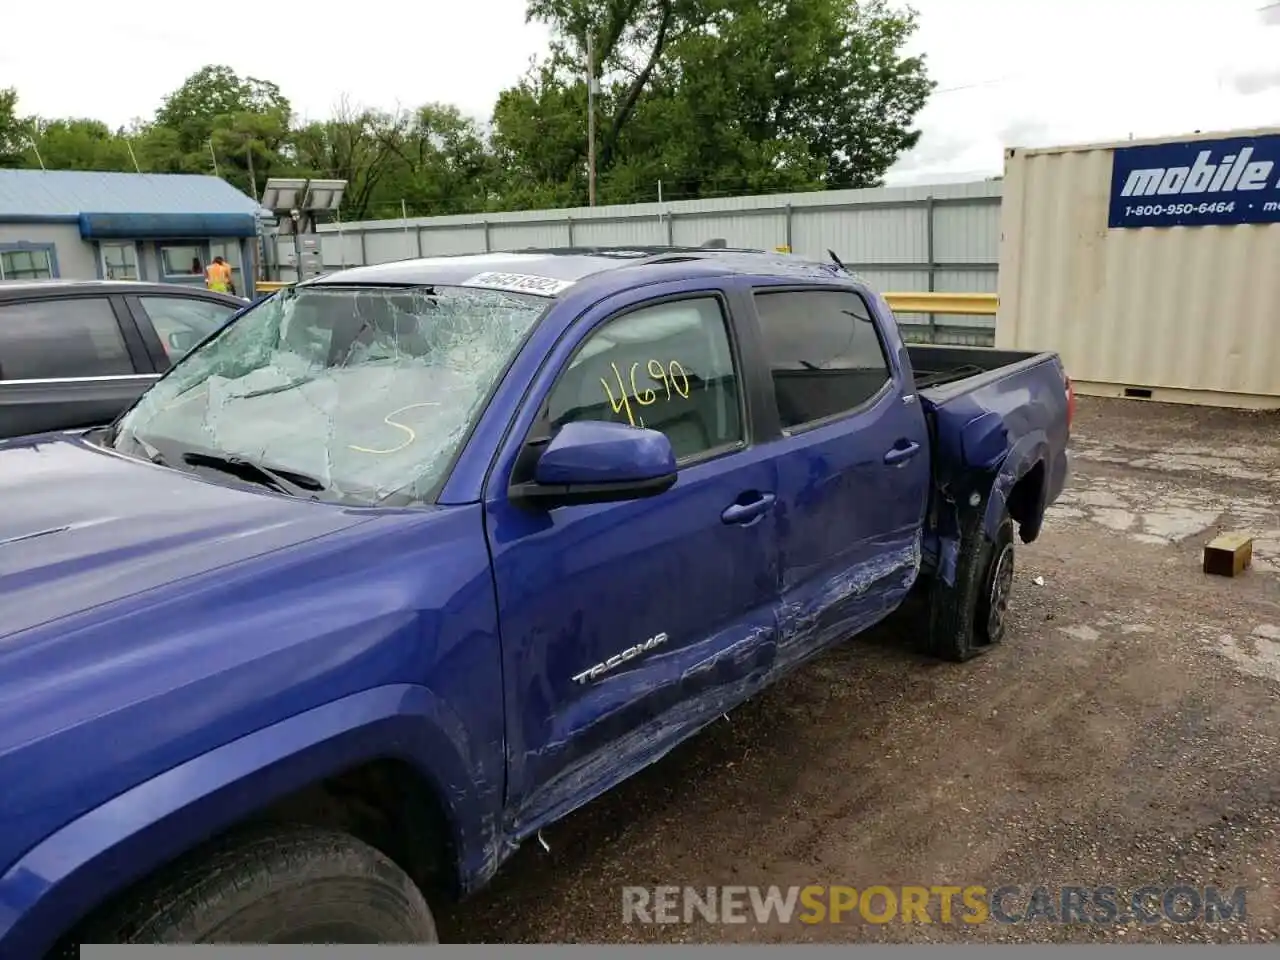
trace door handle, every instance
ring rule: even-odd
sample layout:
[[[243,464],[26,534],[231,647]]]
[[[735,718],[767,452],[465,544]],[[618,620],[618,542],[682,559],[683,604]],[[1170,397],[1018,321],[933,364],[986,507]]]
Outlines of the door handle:
[[[759,495],[758,499],[746,504],[735,503],[731,505],[722,512],[722,520],[727,524],[746,524],[761,516],[771,508],[776,500],[775,495],[766,493]]]
[[[915,456],[921,450],[921,446],[918,442],[912,441],[903,446],[896,446],[888,451],[884,456],[883,460],[885,464],[896,464],[904,462]]]

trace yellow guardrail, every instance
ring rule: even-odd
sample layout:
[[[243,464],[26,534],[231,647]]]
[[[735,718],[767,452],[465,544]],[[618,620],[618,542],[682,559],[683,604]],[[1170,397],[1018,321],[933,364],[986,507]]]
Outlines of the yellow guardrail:
[[[996,316],[999,298],[994,294],[952,293],[937,292],[915,293],[895,292],[882,294],[884,298],[894,312],[990,316]]]
[[[271,294],[291,284],[272,281],[257,281],[255,284],[255,290],[257,294]]]

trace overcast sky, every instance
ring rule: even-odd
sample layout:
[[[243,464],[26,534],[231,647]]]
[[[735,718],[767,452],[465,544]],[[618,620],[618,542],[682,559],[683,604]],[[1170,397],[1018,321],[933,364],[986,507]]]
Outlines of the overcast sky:
[[[921,183],[984,177],[1001,172],[1003,146],[1028,146],[1280,125],[1280,18],[1258,12],[1272,0],[913,0],[922,22],[914,47],[926,54],[939,89],[919,118],[922,142],[891,171],[890,183]],[[516,80],[548,40],[543,28],[523,22],[524,0],[427,0],[417,5],[394,0],[314,0],[304,5],[188,5],[186,17],[141,4],[104,6],[71,0],[46,0],[42,3],[6,3],[0,52],[0,86],[16,85],[23,113],[92,116],[117,126],[155,111],[161,97],[206,63],[225,63],[240,73],[275,81],[305,118],[323,118],[344,95],[357,106],[406,107],[429,101],[450,101],[475,117],[487,117],[498,92]]]

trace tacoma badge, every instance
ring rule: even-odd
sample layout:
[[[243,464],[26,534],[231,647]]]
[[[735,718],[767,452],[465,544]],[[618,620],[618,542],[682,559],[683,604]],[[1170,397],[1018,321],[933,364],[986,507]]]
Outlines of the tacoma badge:
[[[665,643],[669,636],[664,632],[654,635],[644,642],[635,645],[576,675],[572,678],[575,683],[584,684],[601,676],[614,669],[618,666]]]

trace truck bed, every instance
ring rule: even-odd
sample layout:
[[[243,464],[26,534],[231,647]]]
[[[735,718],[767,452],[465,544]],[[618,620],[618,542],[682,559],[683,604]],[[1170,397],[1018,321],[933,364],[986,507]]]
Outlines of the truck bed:
[[[924,345],[909,344],[908,348],[917,390],[922,397],[934,405],[939,405],[956,396],[966,394],[1051,358],[1053,354],[979,347]]]
[[[908,347],[917,389],[929,425],[936,481],[945,489],[968,471],[994,469],[1022,440],[1041,434],[1054,450],[1066,450],[1069,430],[1068,395],[1063,371],[1057,353],[984,348],[923,345]],[[1065,479],[1065,459],[1047,464],[1050,503],[1056,498]]]

